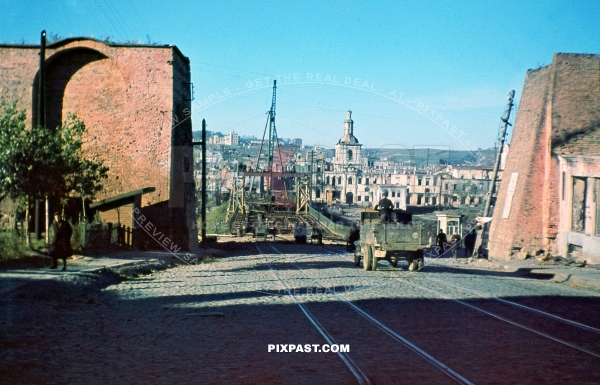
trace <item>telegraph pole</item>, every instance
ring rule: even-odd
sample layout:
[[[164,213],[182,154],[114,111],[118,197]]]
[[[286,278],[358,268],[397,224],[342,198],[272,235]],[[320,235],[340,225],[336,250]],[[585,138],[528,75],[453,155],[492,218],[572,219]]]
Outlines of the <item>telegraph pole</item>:
[[[499,140],[499,147],[497,153],[493,172],[487,197],[486,203],[483,214],[483,217],[489,217],[490,208],[492,199],[495,192],[495,187],[505,140],[507,128],[510,124],[509,121],[510,115],[513,105],[513,100],[515,93],[513,89],[508,95],[508,102],[503,116],[501,119],[503,123],[501,133]],[[479,257],[479,250],[482,245],[483,239],[489,225],[484,223],[481,230],[478,234],[472,257]]]
[[[201,244],[205,246],[206,238],[206,184],[207,186],[206,177],[206,122],[204,118],[202,121],[202,140],[199,142],[192,142],[192,146],[199,145],[201,146],[202,161],[201,162],[201,185],[202,183],[201,192]]]
[[[39,54],[40,58],[38,78],[38,126],[45,130],[45,80],[44,65],[45,59],[46,37],[46,32],[44,29],[41,33],[40,53]],[[40,217],[40,199],[35,199],[35,234],[36,240],[41,240]],[[45,228],[49,225],[46,222]],[[25,219],[29,222],[29,217]],[[46,238],[48,239],[48,233]],[[31,129],[36,129],[35,127]]]

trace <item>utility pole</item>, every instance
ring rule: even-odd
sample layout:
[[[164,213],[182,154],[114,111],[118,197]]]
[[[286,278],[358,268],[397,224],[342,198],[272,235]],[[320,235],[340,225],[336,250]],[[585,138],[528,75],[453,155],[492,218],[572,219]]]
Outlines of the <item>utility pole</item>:
[[[507,128],[510,125],[509,120],[513,105],[513,100],[515,93],[513,89],[508,95],[508,102],[503,116],[501,119],[503,123],[502,124],[501,134],[499,140],[499,147],[497,153],[493,172],[487,197],[486,203],[483,214],[483,217],[488,217],[490,213],[490,208],[492,199],[495,192],[495,187],[505,140]],[[479,249],[481,248],[483,240],[489,224],[485,223],[482,228],[477,237],[473,253],[473,257],[479,257]]]
[[[38,127],[45,129],[46,122],[45,121],[45,78],[44,67],[45,59],[46,37],[46,32],[44,29],[41,33],[40,55],[40,60],[38,78]],[[41,240],[40,217],[40,199],[35,199],[35,234],[36,240]],[[29,221],[28,217],[25,221]],[[45,206],[48,206],[47,201]],[[47,227],[48,223],[44,226]]]
[[[206,188],[207,187],[206,174],[206,122],[204,118],[202,121],[202,140],[199,142],[192,142],[192,146],[199,145],[201,146],[202,161],[201,164],[201,181],[202,185],[201,192],[201,243],[204,247],[206,240],[206,197],[207,193]]]

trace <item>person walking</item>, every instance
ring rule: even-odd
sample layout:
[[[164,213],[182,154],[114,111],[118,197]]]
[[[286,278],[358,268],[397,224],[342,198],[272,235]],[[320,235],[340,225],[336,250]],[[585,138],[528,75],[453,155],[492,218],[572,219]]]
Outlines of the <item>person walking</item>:
[[[62,216],[57,211],[54,215],[54,220],[51,225],[49,231],[49,247],[50,255],[53,259],[52,269],[57,269],[58,259],[63,259],[63,271],[66,270],[67,263],[66,259],[72,255],[72,249],[70,240],[73,232],[70,224],[60,217]]]
[[[444,229],[440,229],[436,239],[436,242],[438,246],[438,255],[442,255],[445,251],[445,247],[447,244],[447,237],[443,230]]]

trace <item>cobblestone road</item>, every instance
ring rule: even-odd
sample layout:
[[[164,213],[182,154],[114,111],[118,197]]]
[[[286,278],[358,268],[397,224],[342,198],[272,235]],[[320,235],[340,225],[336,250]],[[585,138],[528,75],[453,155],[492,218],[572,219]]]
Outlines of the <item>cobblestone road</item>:
[[[195,266],[182,266],[110,285],[99,293],[79,291],[56,297],[37,291],[15,290],[1,300],[1,382],[15,384],[174,384],[230,384],[247,383],[342,384],[359,383],[355,376],[336,353],[268,353],[268,344],[322,345],[326,341],[277,279],[274,270],[335,343],[350,345],[348,356],[372,383],[449,383],[453,380],[438,366],[403,345],[340,300],[345,298],[471,383],[574,383],[600,383],[600,325],[600,292],[525,277],[512,273],[462,268],[433,261],[422,273],[408,273],[402,263],[400,271],[381,261],[375,273],[353,266],[352,256],[335,247],[259,244],[257,249],[249,244],[225,258]],[[528,306],[590,326],[586,329],[493,298]]]

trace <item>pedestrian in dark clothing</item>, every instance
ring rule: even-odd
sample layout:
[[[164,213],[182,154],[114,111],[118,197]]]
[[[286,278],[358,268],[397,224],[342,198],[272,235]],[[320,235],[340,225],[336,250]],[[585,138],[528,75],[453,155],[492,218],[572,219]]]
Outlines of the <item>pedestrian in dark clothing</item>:
[[[53,264],[51,268],[56,269],[58,259],[63,259],[63,270],[66,270],[66,259],[72,255],[71,238],[73,232],[70,224],[62,219],[60,214],[58,212],[54,214],[54,220],[51,225],[49,231],[49,247],[50,255],[53,259]]]
[[[438,246],[438,254],[440,255],[444,253],[445,251],[445,247],[447,243],[447,237],[443,230],[444,229],[440,229],[438,234],[437,237],[436,242]]]
[[[464,237],[465,253],[466,257],[469,257],[473,255],[475,242],[476,242],[476,231],[477,230],[473,229]]]
[[[350,251],[354,251],[355,249],[355,245],[354,243],[360,239],[360,224],[357,220],[353,225],[350,231],[348,238],[347,250]]]
[[[391,216],[394,207],[392,201],[388,199],[388,195],[387,191],[382,193],[382,198],[374,208],[379,210],[380,218],[381,223],[391,223]]]

